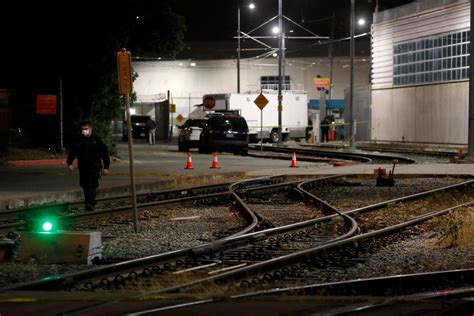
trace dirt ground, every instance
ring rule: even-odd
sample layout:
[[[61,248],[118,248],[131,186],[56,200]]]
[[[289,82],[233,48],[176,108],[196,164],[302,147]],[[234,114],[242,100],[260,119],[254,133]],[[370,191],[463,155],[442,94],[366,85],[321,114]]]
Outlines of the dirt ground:
[[[7,161],[16,160],[28,160],[49,159],[53,159],[66,158],[68,153],[59,153],[51,152],[46,148],[39,148],[35,149],[25,148],[19,148],[9,147],[4,150],[0,152],[0,164],[6,164]]]

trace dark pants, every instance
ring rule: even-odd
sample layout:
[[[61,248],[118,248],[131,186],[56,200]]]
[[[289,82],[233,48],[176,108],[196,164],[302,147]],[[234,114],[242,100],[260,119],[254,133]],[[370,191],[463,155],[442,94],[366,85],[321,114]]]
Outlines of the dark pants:
[[[322,129],[322,142],[328,142],[328,137],[329,127],[324,127],[320,128]]]
[[[95,207],[96,203],[96,189],[98,188],[99,170],[80,170],[80,185],[83,189],[84,193],[85,205],[86,211],[93,211]]]

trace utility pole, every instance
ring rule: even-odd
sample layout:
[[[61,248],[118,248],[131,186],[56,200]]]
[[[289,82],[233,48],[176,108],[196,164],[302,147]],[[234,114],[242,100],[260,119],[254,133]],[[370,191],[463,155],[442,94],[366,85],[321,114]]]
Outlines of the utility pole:
[[[349,104],[350,136],[350,148],[355,150],[355,137],[354,114],[354,65],[355,43],[354,39],[355,19],[355,0],[351,0],[351,4],[350,27],[350,87]]]
[[[331,37],[329,45],[329,49],[330,67],[330,76],[329,95],[329,100],[332,100],[332,95],[333,75],[333,60],[334,54],[333,50],[334,38],[335,18],[335,13],[333,12],[331,20]]]
[[[62,82],[62,78],[60,78],[59,83],[59,95],[60,115],[60,149],[62,153],[64,150],[64,141],[63,122],[63,95]]]
[[[282,16],[282,0],[279,0],[278,5],[278,27],[279,31],[278,42],[278,96],[278,143],[282,145],[282,109],[283,111],[282,104],[282,59],[283,55],[282,50],[283,43]]]
[[[238,15],[238,22],[237,37],[238,41],[237,56],[237,93],[240,93],[240,65],[241,51],[241,47],[240,32],[241,34],[240,28],[241,30],[240,21],[240,6],[238,6],[238,11],[237,9]]]

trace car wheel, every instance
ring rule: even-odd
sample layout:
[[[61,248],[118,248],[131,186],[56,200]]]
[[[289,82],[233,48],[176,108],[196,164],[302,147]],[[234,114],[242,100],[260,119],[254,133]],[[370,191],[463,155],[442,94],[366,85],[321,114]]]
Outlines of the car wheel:
[[[247,156],[248,154],[248,148],[242,148],[240,152],[242,156]]]

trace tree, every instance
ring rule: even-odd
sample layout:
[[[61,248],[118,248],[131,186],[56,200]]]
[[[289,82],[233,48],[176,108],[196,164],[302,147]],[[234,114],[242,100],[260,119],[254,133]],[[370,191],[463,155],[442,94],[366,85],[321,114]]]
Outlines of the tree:
[[[135,15],[125,12],[126,16],[117,18],[117,23],[112,23],[95,41],[101,44],[86,68],[89,79],[90,77],[88,92],[90,98],[83,104],[88,104],[84,110],[83,115],[94,121],[95,131],[106,143],[110,149],[112,154],[116,153],[113,142],[111,124],[112,120],[123,117],[124,109],[123,97],[118,93],[118,80],[116,60],[116,52],[124,48],[130,50],[133,56],[155,56],[174,57],[186,47],[184,40],[184,33],[186,29],[184,17],[174,12],[170,1],[138,2],[143,15]],[[136,94],[132,93],[130,102],[131,106],[136,99]],[[134,81],[137,77],[136,72],[133,76]]]

